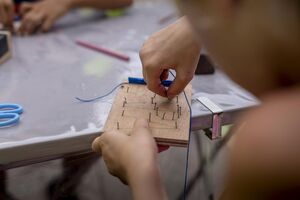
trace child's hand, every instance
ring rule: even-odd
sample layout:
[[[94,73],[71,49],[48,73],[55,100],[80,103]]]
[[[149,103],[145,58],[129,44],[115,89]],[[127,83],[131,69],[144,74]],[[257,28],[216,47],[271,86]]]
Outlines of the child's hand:
[[[149,89],[158,94],[165,97],[172,98],[184,90],[186,86],[192,79],[198,63],[200,54],[200,45],[195,39],[191,28],[187,19],[183,17],[175,23],[160,31],[152,35],[144,44],[140,52],[140,56],[143,66],[143,75]],[[168,69],[175,69],[176,73],[176,77],[173,83],[167,91],[161,84],[161,79],[164,79],[168,78]]]
[[[4,25],[6,27],[11,28],[13,27],[14,9],[14,4],[12,0],[0,0],[0,23]]]
[[[144,119],[140,119],[135,122],[132,134],[128,136],[118,131],[106,132],[99,137],[94,140],[92,147],[95,152],[101,153],[108,169],[111,174],[118,177],[124,183],[130,183],[131,179],[135,177],[137,174],[144,175],[149,175],[148,172],[152,170],[157,168],[156,162],[158,149],[155,141],[151,134],[150,130],[148,126],[148,122]]]
[[[20,9],[20,13],[22,17],[22,19],[20,27],[17,31],[20,35],[29,35],[40,31],[45,32],[49,31],[49,30],[53,24],[58,18],[62,16],[70,9],[71,5],[71,4],[70,0],[45,0],[40,2],[32,3],[22,3]]]

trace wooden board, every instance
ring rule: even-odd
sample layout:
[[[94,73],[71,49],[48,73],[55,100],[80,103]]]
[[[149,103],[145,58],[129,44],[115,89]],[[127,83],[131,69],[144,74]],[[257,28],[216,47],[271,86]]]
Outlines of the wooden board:
[[[6,31],[0,31],[0,41],[1,39],[0,44],[0,64],[4,63],[7,60],[11,57],[11,45],[12,47],[11,42],[12,44],[11,40],[11,36],[10,32]]]
[[[153,92],[149,91],[145,85],[127,84],[123,84],[118,91],[113,104],[104,128],[104,130],[118,130],[126,134],[130,135],[135,120],[139,118],[144,118],[149,121],[149,125],[154,137],[159,144],[175,146],[181,146],[186,147],[188,143],[190,120],[190,110],[183,92],[172,100],[155,95]],[[191,87],[189,84],[185,90],[189,103],[191,103]]]

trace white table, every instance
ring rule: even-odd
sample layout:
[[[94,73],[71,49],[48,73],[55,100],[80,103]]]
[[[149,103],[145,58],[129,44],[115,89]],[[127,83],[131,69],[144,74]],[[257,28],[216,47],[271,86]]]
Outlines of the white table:
[[[141,71],[138,51],[143,42],[149,35],[165,26],[158,23],[159,19],[173,12],[174,8],[164,1],[160,3],[139,3],[127,11],[125,15],[121,17],[105,19],[100,13],[91,13],[91,11],[75,11],[62,19],[49,34],[23,38],[14,37],[13,42],[13,58],[0,67],[0,102],[18,103],[24,107],[24,112],[18,125],[13,127],[0,129],[0,168],[5,169],[48,160],[57,158],[76,153],[90,151],[90,146],[93,139],[100,134],[111,105],[114,95],[110,96],[104,100],[91,103],[81,103],[75,100],[74,97],[92,97],[103,94],[122,81],[130,75],[139,75]],[[232,123],[235,114],[256,104],[255,98],[227,78],[220,70],[215,75],[208,75],[196,76],[192,82],[193,88],[193,99],[199,96],[207,96],[224,110],[224,124]],[[118,50],[130,55],[131,61],[127,63],[81,47],[74,44],[77,39]],[[210,112],[194,99],[192,105],[193,115],[193,129],[203,129],[211,127],[212,116]]]

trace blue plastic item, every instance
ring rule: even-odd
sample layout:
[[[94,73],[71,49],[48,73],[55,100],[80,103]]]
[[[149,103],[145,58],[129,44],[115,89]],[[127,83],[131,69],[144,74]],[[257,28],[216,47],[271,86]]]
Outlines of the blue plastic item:
[[[143,78],[129,77],[128,78],[128,83],[133,84],[137,84],[146,85],[146,83],[144,79]],[[168,80],[165,80],[161,82],[163,86],[168,87],[172,84],[172,81]]]
[[[17,104],[0,104],[0,127],[12,126],[17,124],[19,122],[20,116],[23,112],[23,107]]]

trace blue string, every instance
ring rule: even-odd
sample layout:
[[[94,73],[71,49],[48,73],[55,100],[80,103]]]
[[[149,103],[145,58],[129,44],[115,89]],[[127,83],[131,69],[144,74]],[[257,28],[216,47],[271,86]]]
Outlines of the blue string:
[[[116,86],[110,91],[106,94],[101,96],[90,99],[84,99],[77,97],[74,98],[77,99],[77,100],[85,103],[90,102],[92,102],[106,97],[113,93],[115,90],[124,84],[126,83],[121,83]]]
[[[187,181],[188,169],[189,158],[190,144],[191,137],[192,127],[192,111],[191,106],[188,99],[186,94],[184,90],[184,95],[190,111],[190,117],[189,132],[189,140],[187,150],[187,156],[186,163],[185,176],[184,191],[184,197],[183,199],[185,200],[186,198]]]
[[[187,155],[186,164],[185,172],[184,189],[184,194],[183,199],[185,200],[186,198],[187,182],[188,167],[189,159],[190,144],[192,128],[192,111],[191,106],[190,104],[187,96],[185,90],[183,91],[188,107],[189,107],[190,115],[189,131],[189,135],[187,151]],[[170,73],[175,79],[175,76],[172,72],[171,70]]]

